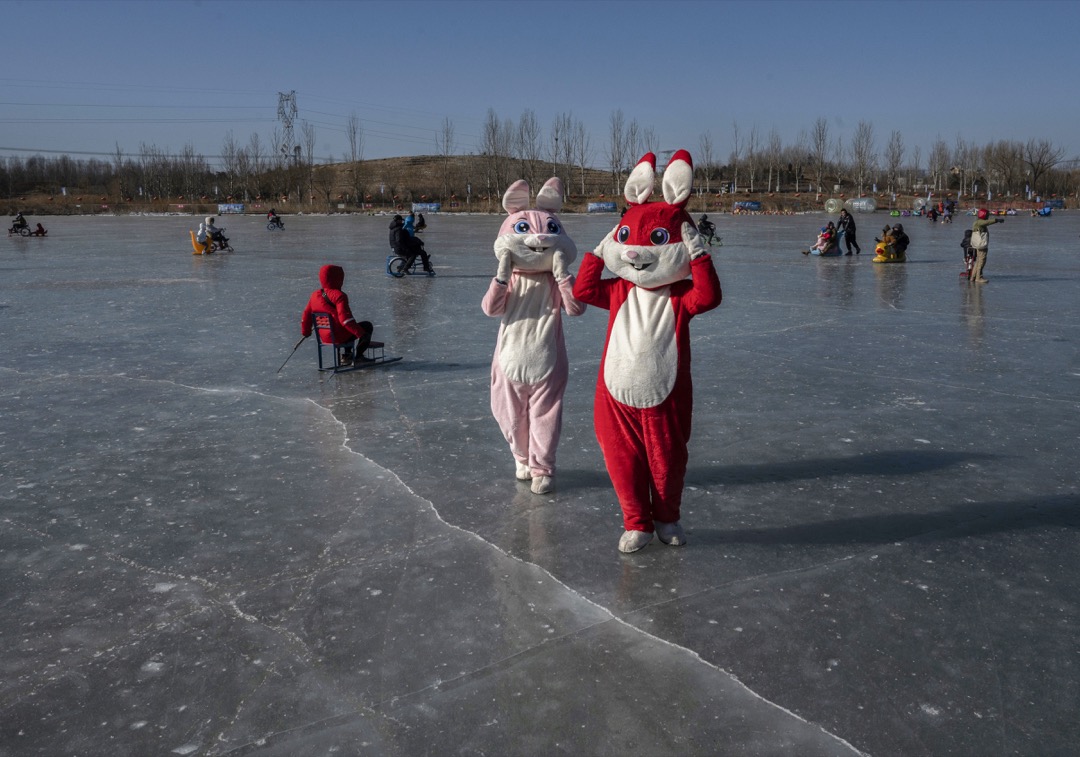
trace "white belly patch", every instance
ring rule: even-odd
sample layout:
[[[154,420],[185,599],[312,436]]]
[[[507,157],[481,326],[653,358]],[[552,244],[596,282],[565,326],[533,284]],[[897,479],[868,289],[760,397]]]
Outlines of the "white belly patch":
[[[611,395],[622,404],[637,408],[645,408],[657,406],[671,394],[677,376],[678,352],[675,331],[675,315],[671,303],[669,286],[654,291],[634,287],[616,315],[609,340],[604,369],[604,382]]]
[[[527,384],[538,384],[552,374],[555,366],[557,347],[555,343],[558,315],[553,306],[552,281],[549,277],[536,277],[520,275],[514,278],[514,290],[511,294],[502,320],[503,324],[498,360],[503,372],[511,381]]]

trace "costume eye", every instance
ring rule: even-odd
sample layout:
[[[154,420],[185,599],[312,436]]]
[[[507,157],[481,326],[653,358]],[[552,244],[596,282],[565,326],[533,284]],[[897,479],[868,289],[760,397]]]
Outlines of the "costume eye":
[[[528,222],[522,219],[513,226],[515,233],[520,234],[526,234],[530,232],[530,226]]]
[[[561,228],[557,222],[553,220],[549,219],[547,223],[547,232],[551,234],[558,234],[561,232]]]
[[[657,228],[652,231],[650,235],[650,241],[655,245],[662,245],[668,243],[670,236],[668,230],[663,228]]]
[[[617,241],[621,243],[625,243],[628,239],[630,234],[629,226],[623,226],[618,229],[616,236]]]

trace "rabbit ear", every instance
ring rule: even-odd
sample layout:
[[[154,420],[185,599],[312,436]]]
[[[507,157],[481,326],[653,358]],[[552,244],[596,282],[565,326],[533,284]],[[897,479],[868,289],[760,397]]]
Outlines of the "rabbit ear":
[[[537,208],[549,212],[556,213],[561,210],[563,201],[563,186],[561,181],[558,177],[553,177],[546,182],[537,194],[536,201]]]
[[[685,205],[689,199],[692,188],[693,173],[692,158],[686,150],[678,150],[672,157],[664,173],[662,182],[665,201],[672,205]]]
[[[513,213],[528,209],[530,197],[530,188],[528,183],[524,180],[517,180],[509,187],[504,194],[502,204],[504,209],[509,213]]]
[[[655,177],[655,168],[656,162],[655,155],[650,152],[643,156],[628,177],[624,189],[624,197],[630,205],[637,205],[646,202],[652,194]]]

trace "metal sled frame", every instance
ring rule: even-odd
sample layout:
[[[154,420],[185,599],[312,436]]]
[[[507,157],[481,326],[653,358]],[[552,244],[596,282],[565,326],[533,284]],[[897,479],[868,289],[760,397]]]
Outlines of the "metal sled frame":
[[[341,361],[341,352],[346,345],[334,344],[332,340],[332,320],[329,314],[315,311],[312,315],[313,321],[313,329],[316,339],[319,368],[322,372],[329,371],[335,373],[347,372],[399,361],[401,357],[390,357],[385,355],[384,348],[384,343],[376,341],[369,342],[362,355],[365,360],[356,360],[351,364],[346,364]],[[324,360],[324,349],[330,349],[332,360]],[[325,332],[328,341],[322,340]]]

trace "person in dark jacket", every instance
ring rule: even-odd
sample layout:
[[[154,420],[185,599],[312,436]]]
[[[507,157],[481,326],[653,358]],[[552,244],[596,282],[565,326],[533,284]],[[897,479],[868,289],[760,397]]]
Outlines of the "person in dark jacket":
[[[846,255],[851,255],[853,246],[856,254],[861,254],[861,249],[856,239],[856,225],[853,217],[846,208],[841,210],[837,225],[837,229],[838,233],[843,235],[844,242],[847,250]]]
[[[347,295],[341,289],[345,275],[342,267],[329,264],[321,268],[319,274],[320,288],[312,293],[302,315],[301,330],[303,336],[308,338],[312,333],[314,324],[313,313],[322,312],[330,315],[332,340],[335,346],[342,351],[340,359],[341,363],[351,363],[356,359],[360,359],[371,340],[374,325],[369,321],[357,322],[352,314]]]
[[[898,257],[902,258],[906,256],[906,250],[910,243],[910,239],[903,229],[902,224],[896,224],[892,227],[891,232],[893,249]]]
[[[399,215],[395,215],[389,227],[389,240],[392,251],[397,255],[406,259],[406,269],[410,268],[417,255],[421,257],[424,271],[430,274],[434,274],[429,255],[425,250],[423,242],[411,234],[407,230],[404,219]]]

